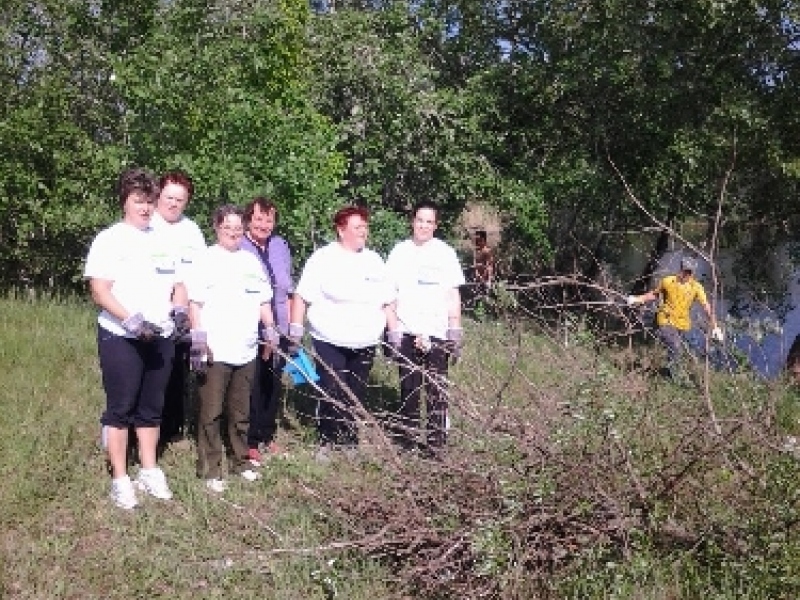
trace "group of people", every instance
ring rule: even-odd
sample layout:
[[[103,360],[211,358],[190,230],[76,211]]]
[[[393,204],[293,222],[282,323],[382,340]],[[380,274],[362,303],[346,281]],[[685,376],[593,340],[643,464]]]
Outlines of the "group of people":
[[[327,460],[332,452],[358,445],[357,404],[365,399],[369,373],[381,340],[398,364],[401,381],[401,444],[435,453],[445,446],[449,424],[446,382],[448,364],[460,356],[463,337],[459,288],[465,280],[454,249],[434,236],[439,219],[437,206],[423,201],[412,210],[411,238],[397,243],[386,261],[368,248],[369,212],[361,206],[346,206],[333,215],[334,241],[314,252],[305,264],[295,289],[291,273],[291,253],[286,241],[275,233],[278,211],[272,200],[258,196],[243,209],[227,204],[216,209],[212,221],[216,242],[207,248],[200,228],[183,213],[194,191],[191,179],[181,171],[167,172],[158,181],[145,169],[133,168],[121,172],[116,186],[123,219],[95,236],[87,257],[84,274],[98,308],[98,353],[107,404],[100,421],[111,472],[111,499],[119,508],[132,509],[138,504],[137,490],[166,501],[173,497],[164,473],[157,465],[158,447],[181,433],[187,422],[184,410],[189,368],[195,372],[199,399],[197,415],[197,474],[212,493],[226,490],[222,425],[226,421],[229,444],[227,471],[247,481],[259,480],[264,451],[274,455],[282,452],[275,439],[283,366],[309,335],[318,361],[319,389],[317,420],[320,458]],[[128,474],[127,452],[130,430],[137,440],[140,468],[135,482]],[[424,388],[427,404],[425,426],[421,428],[421,396]]]
[[[463,337],[460,288],[466,281],[454,248],[433,236],[439,221],[438,207],[424,200],[412,209],[411,238],[400,242],[393,248],[385,262],[378,254],[367,248],[369,213],[364,207],[348,206],[340,209],[333,218],[336,240],[314,252],[305,264],[291,302],[291,319],[288,336],[291,346],[298,346],[304,335],[306,321],[315,352],[320,360],[320,386],[325,393],[318,403],[317,422],[320,445],[318,456],[326,461],[331,451],[352,449],[359,443],[355,404],[364,400],[368,378],[377,348],[384,333],[388,352],[399,363],[402,427],[398,427],[398,440],[404,447],[437,453],[444,447],[448,428],[446,382],[448,363],[460,356]],[[422,389],[427,401],[425,437],[419,440]]]

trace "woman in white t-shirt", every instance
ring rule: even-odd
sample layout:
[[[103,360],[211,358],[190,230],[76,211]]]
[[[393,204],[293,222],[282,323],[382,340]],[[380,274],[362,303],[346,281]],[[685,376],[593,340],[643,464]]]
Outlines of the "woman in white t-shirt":
[[[280,336],[274,326],[271,302],[273,292],[260,261],[252,254],[239,248],[243,234],[242,209],[227,204],[215,211],[212,221],[218,242],[197,256],[188,281],[192,342],[190,363],[198,373],[199,398],[197,475],[204,479],[209,490],[220,493],[227,488],[223,475],[223,444],[221,426],[224,412],[226,417],[231,448],[228,471],[240,475],[247,481],[256,481],[261,475],[252,469],[248,459],[247,433],[249,425],[250,399],[259,341],[275,350]],[[259,340],[259,318],[264,325],[263,340]]]
[[[383,260],[378,254],[366,248],[369,213],[364,207],[349,206],[338,210],[333,220],[338,239],[314,252],[306,262],[292,300],[289,336],[296,344],[302,337],[306,317],[316,353],[323,364],[319,370],[320,386],[327,394],[318,400],[317,420],[320,443],[325,451],[330,446],[355,446],[358,441],[351,394],[360,401],[364,400],[368,376],[374,359],[375,349],[388,322],[392,329],[396,329],[396,318],[391,305],[396,295]]]
[[[437,205],[429,201],[422,201],[415,206],[412,213],[412,237],[396,244],[387,259],[387,266],[397,287],[396,307],[398,323],[397,331],[390,330],[387,337],[398,354],[401,400],[401,415],[403,426],[399,432],[399,442],[407,448],[414,449],[419,445],[421,393],[425,389],[426,419],[422,449],[435,455],[445,446],[449,424],[448,411],[448,363],[457,359],[460,355],[463,333],[461,325],[461,301],[459,287],[466,283],[461,266],[453,247],[433,236],[438,224],[439,209]]]
[[[175,170],[164,173],[159,179],[160,194],[156,204],[156,209],[150,225],[159,232],[165,234],[184,270],[190,268],[194,258],[206,248],[205,238],[197,224],[185,215],[185,210],[193,195],[194,187],[192,179],[183,171]],[[189,318],[187,314],[177,314],[176,321],[180,326],[175,336],[176,341],[175,358],[170,378],[165,393],[165,398],[160,431],[159,445],[163,449],[170,443],[181,439],[186,432],[187,421],[184,407],[188,384],[188,373],[189,343],[187,339]]]
[[[104,444],[107,450],[112,475],[111,498],[118,507],[131,510],[138,504],[133,484],[127,474],[127,447],[129,427],[134,427],[137,437],[141,468],[136,482],[139,488],[153,496],[166,500],[172,497],[163,472],[156,465],[156,450],[165,389],[173,363],[174,343],[169,339],[174,329],[174,309],[186,308],[187,296],[178,262],[162,235],[149,226],[159,189],[153,175],[142,169],[134,168],[124,171],[119,178],[117,188],[123,215],[122,221],[100,232],[93,241],[86,261],[84,277],[88,279],[93,300],[102,309],[98,318],[98,350],[103,383],[106,394],[106,408],[102,416]]]

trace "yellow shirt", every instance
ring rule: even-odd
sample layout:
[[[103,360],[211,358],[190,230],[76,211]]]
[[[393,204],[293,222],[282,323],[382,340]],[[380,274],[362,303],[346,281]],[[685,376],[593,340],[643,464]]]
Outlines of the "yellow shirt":
[[[691,329],[690,310],[695,299],[703,305],[707,304],[706,294],[701,284],[693,279],[681,283],[677,276],[673,275],[662,279],[655,291],[661,298],[661,304],[656,316],[657,326],[671,325],[680,330],[685,331]]]

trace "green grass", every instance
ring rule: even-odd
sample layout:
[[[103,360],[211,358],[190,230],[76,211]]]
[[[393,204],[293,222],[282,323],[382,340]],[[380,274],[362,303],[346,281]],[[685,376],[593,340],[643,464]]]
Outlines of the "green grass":
[[[327,536],[331,519],[308,495],[307,486],[316,487],[322,475],[301,435],[285,440],[293,447],[292,459],[271,462],[264,480],[253,486],[235,483],[222,499],[208,494],[194,475],[194,448],[167,452],[162,463],[177,498],[169,504],[145,497],[142,509],[129,513],[112,508],[107,496],[109,482],[102,453],[98,450],[99,418],[104,402],[96,357],[94,308],[79,302],[30,303],[14,299],[0,301],[0,567],[0,598],[230,598],[323,599],[328,597],[326,578],[335,583],[340,598],[391,598],[383,581],[388,577],[377,565],[360,557],[343,557],[328,567],[329,556],[313,551]]]
[[[800,473],[797,456],[781,447],[786,436],[800,436],[800,403],[793,387],[736,376],[713,374],[711,399],[699,389],[676,387],[651,375],[662,356],[656,347],[601,350],[588,331],[568,338],[496,321],[468,321],[465,355],[451,373],[454,384],[452,451],[443,465],[407,458],[395,463],[385,448],[374,448],[372,460],[321,466],[313,461],[313,435],[306,419],[313,406],[301,389],[289,394],[288,424],[279,435],[291,458],[271,461],[257,485],[235,482],[223,497],[208,494],[194,472],[194,447],[171,448],[161,461],[176,496],[171,503],[144,498],[142,509],[127,513],[110,505],[104,455],[98,448],[99,418],[104,402],[96,356],[94,308],[81,301],[30,301],[6,297],[0,307],[0,598],[241,598],[312,599],[477,598],[559,598],[660,599],[793,598],[800,594]],[[650,494],[680,474],[680,484],[652,503],[648,517],[625,529],[624,540],[601,536],[586,545],[559,522],[551,527],[543,516],[552,507],[569,506],[572,517],[591,526],[602,527],[602,502],[613,502],[629,519],[641,514],[634,479]],[[369,400],[374,410],[392,410],[397,401],[395,368],[377,361]],[[445,555],[455,541],[467,540],[459,560],[427,580],[418,575],[427,563],[412,561],[441,541]],[[555,546],[564,543],[569,559],[536,572],[525,556],[544,532]],[[664,538],[660,530],[671,521],[695,535],[690,544]],[[707,413],[711,401],[726,442],[720,442]]]

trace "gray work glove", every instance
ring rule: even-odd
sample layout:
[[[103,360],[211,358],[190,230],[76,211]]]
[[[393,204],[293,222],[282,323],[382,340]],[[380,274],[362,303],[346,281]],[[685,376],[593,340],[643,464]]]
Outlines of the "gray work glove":
[[[261,342],[273,350],[279,347],[279,343],[280,335],[273,325],[269,325],[264,327],[261,331]]]
[[[304,328],[302,324],[296,323],[290,323],[289,325],[287,338],[289,342],[287,350],[288,354],[292,356],[296,355],[301,347],[301,343],[304,333]]]
[[[446,333],[447,347],[451,364],[455,364],[460,359],[463,342],[463,329],[459,327],[450,327]]]
[[[177,306],[170,311],[170,317],[174,324],[174,330],[171,339],[176,342],[180,341],[186,336],[190,334],[191,328],[187,307]]]
[[[401,360],[401,344],[403,335],[401,331],[390,331],[392,330],[386,332],[386,341],[389,347],[385,349],[384,354],[387,359],[392,360],[399,363]]]
[[[163,329],[157,325],[145,320],[141,313],[135,313],[122,322],[122,326],[126,332],[141,341],[150,342],[162,333]]]
[[[209,360],[209,349],[207,343],[207,335],[205,331],[197,330],[191,330],[190,334],[191,340],[191,345],[189,355],[190,369],[198,373],[203,374],[207,371]]]
[[[401,331],[387,331],[387,341],[392,350],[399,352],[400,350],[403,335]]]

